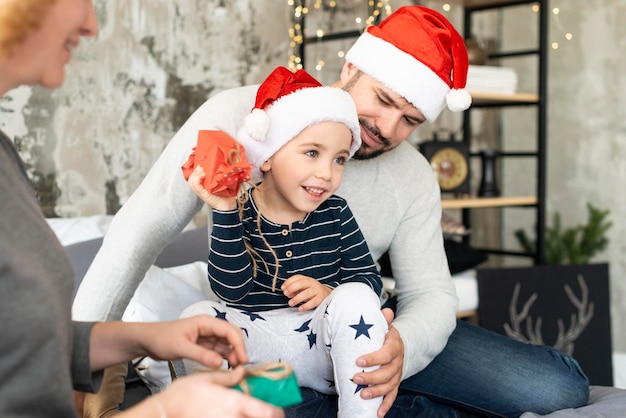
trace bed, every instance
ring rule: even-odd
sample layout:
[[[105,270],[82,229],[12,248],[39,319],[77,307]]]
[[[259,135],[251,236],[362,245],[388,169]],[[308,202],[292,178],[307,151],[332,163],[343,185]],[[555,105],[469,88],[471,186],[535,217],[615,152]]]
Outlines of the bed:
[[[150,269],[124,314],[124,320],[150,321],[175,319],[186,306],[198,300],[214,297],[206,279],[206,260],[208,252],[207,228],[189,227],[178,236],[158,257],[154,266]],[[83,277],[100,246],[102,238],[111,220],[111,216],[96,216],[91,217],[64,219],[49,219],[48,222],[66,248],[75,266],[78,284]],[[615,387],[591,386],[589,405],[581,408],[558,411],[548,415],[539,415],[527,412],[521,418],[549,417],[554,418],[626,418],[626,391]],[[453,277],[460,299],[461,310],[469,311],[475,310],[479,303],[475,277],[470,268],[455,273]],[[171,382],[169,370],[166,364],[161,362],[153,362],[145,365],[146,372],[142,378],[152,393],[157,392]],[[393,280],[386,279],[386,286],[393,288]]]

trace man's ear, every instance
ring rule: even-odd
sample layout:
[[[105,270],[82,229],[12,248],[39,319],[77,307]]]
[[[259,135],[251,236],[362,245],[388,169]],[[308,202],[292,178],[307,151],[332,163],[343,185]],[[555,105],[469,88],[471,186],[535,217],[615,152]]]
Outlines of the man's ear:
[[[356,66],[351,63],[347,62],[345,62],[342,68],[340,75],[340,79],[341,85],[345,85],[357,74],[359,70]]]

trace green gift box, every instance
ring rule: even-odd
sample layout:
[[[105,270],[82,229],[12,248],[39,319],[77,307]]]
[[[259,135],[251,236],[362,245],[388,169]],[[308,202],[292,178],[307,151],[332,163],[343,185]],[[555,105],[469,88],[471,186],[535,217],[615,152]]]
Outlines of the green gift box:
[[[233,387],[242,392],[279,407],[289,407],[298,404],[302,402],[302,398],[296,377],[290,365],[286,363],[262,363],[246,367],[246,375],[241,383]]]

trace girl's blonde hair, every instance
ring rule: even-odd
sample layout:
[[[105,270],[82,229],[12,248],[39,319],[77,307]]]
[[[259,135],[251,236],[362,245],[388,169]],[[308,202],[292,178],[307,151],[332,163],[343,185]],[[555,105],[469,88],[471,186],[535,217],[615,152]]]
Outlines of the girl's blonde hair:
[[[275,261],[275,269],[272,281],[272,291],[276,291],[276,284],[278,276],[279,264],[278,256],[265,237],[261,228],[261,214],[257,210],[256,225],[262,240],[273,256]],[[240,190],[237,199],[237,203],[240,220],[243,220],[244,205],[249,200],[251,191],[247,191],[246,184],[247,184],[253,188],[257,188],[256,184],[248,183],[242,183],[240,186]],[[263,258],[249,243],[244,241],[244,243],[247,252],[250,257],[252,263],[253,277],[256,278],[258,269],[261,267],[257,265],[255,258],[256,255],[262,262],[266,273],[269,274],[269,267]]]
[[[40,27],[48,11],[58,0],[0,0],[0,59],[5,59],[11,54],[16,46],[23,42],[27,35]]]

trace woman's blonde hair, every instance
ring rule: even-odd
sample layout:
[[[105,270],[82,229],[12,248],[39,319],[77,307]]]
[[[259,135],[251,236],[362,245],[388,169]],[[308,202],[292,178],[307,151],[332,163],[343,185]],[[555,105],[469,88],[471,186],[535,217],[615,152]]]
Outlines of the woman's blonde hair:
[[[0,59],[5,59],[11,54],[16,46],[23,42],[27,35],[33,31],[39,28],[50,7],[55,4],[58,0],[0,0]]]

